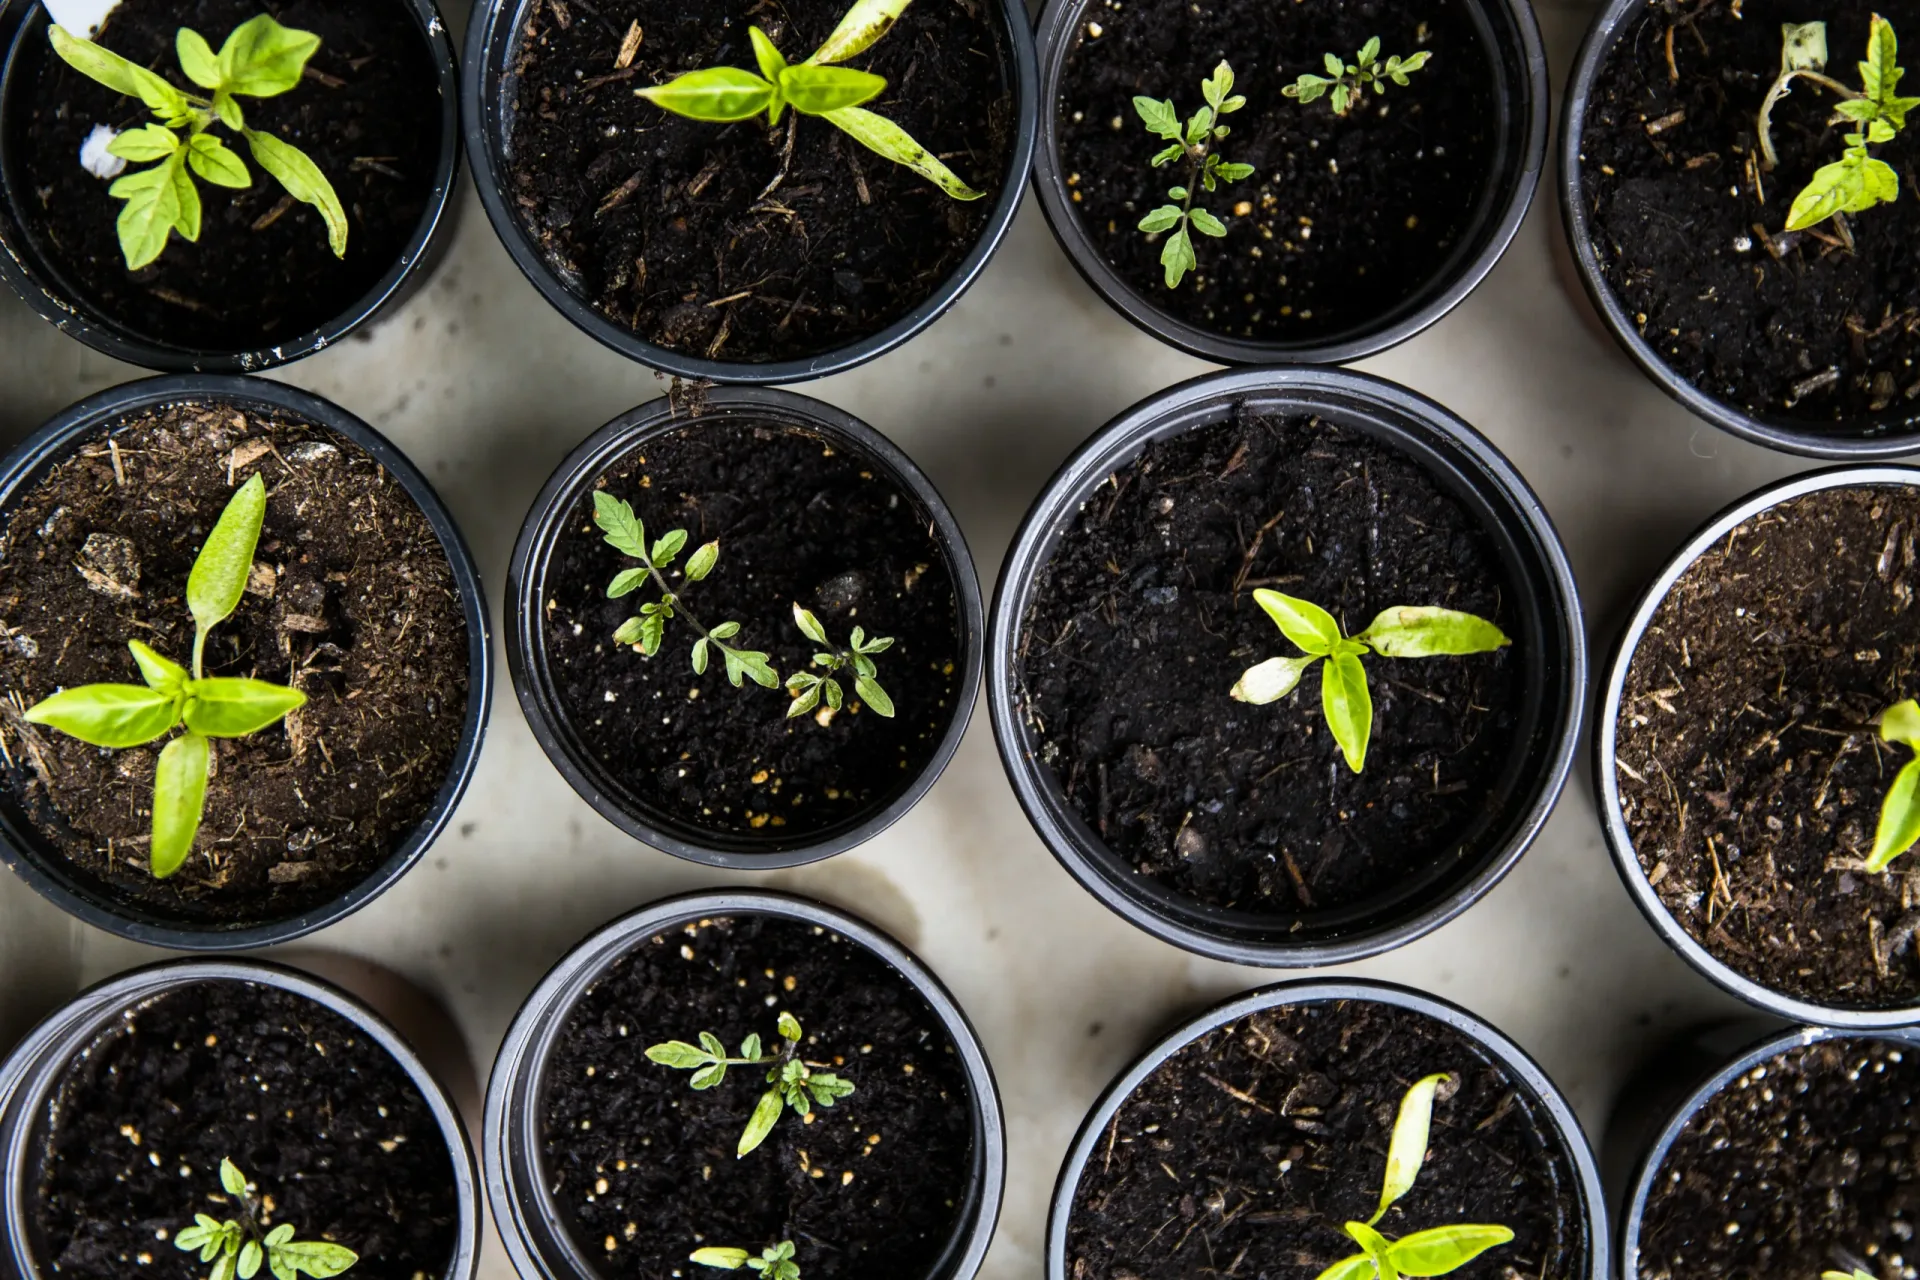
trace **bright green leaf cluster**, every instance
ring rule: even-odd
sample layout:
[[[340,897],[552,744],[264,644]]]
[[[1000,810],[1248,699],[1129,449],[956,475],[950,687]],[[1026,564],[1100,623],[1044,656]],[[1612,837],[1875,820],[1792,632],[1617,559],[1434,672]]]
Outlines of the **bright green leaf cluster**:
[[[863,53],[886,34],[911,0],[857,0],[828,39],[803,62],[790,65],[760,26],[749,31],[760,74],[733,67],[714,67],[689,73],[663,84],[634,91],[667,111],[701,121],[721,123],[744,120],[766,112],[770,124],[777,125],[788,106],[800,114],[821,117],[884,158],[921,174],[954,199],[972,202],[984,194],[970,187],[896,123],[861,106],[883,92],[888,84],[882,76],[832,65]]]
[[[750,1035],[742,1042],[738,1057],[729,1057],[717,1034],[701,1032],[698,1046],[678,1040],[651,1046],[645,1054],[654,1063],[695,1072],[689,1084],[696,1090],[708,1090],[724,1082],[729,1066],[769,1066],[764,1079],[771,1086],[760,1099],[737,1146],[737,1156],[744,1157],[764,1142],[786,1108],[810,1117],[814,1103],[831,1108],[837,1100],[856,1091],[852,1083],[830,1073],[816,1071],[796,1057],[803,1031],[792,1013],[781,1012],[776,1026],[785,1044],[781,1052],[763,1054],[759,1035]]]
[[[209,98],[185,93],[155,73],[57,25],[49,33],[57,55],[84,75],[122,94],[140,98],[161,122],[122,132],[108,147],[109,153],[135,163],[158,162],[154,167],[125,174],[114,183],[108,194],[126,202],[117,220],[118,235],[129,270],[140,270],[160,257],[174,231],[191,243],[199,240],[203,205],[190,173],[219,187],[246,188],[252,180],[244,162],[209,130],[216,121],[246,139],[252,157],[296,199],[313,206],[324,220],[335,256],[345,256],[348,234],[346,214],[329,180],[304,152],[274,135],[246,127],[238,97],[266,98],[284,94],[299,85],[305,65],[321,44],[318,35],[283,27],[264,13],[235,28],[217,54],[199,33],[182,27],[176,36],[177,56],[188,79],[213,95]]]
[[[863,627],[854,626],[846,649],[834,645],[816,616],[796,603],[792,606],[795,623],[805,636],[823,649],[813,656],[812,663],[830,672],[825,678],[803,670],[788,677],[785,685],[794,699],[787,714],[790,720],[814,711],[824,697],[829,708],[837,712],[843,705],[845,693],[833,674],[849,666],[853,667],[855,692],[862,702],[879,716],[890,718],[895,715],[894,703],[877,681],[877,668],[872,656],[893,646],[893,638],[868,637]]]
[[[1509,638],[1492,623],[1474,615],[1436,607],[1395,606],[1379,613],[1364,631],[1353,637],[1344,636],[1336,620],[1317,605],[1267,589],[1258,589],[1253,596],[1287,638],[1304,651],[1304,657],[1274,658],[1246,670],[1230,692],[1235,700],[1263,705],[1290,694],[1313,663],[1326,658],[1322,686],[1323,713],[1353,772],[1362,772],[1371,733],[1373,709],[1362,657],[1370,652],[1389,658],[1417,658],[1490,652],[1510,644]]]
[[[351,1268],[359,1260],[356,1253],[335,1243],[294,1241],[295,1226],[284,1223],[264,1231],[245,1176],[229,1160],[223,1159],[219,1170],[223,1189],[242,1204],[243,1218],[222,1221],[198,1212],[195,1225],[178,1231],[173,1241],[182,1252],[199,1252],[201,1263],[214,1263],[209,1280],[253,1280],[264,1262],[277,1280],[295,1280],[301,1272],[317,1280],[329,1280]]]
[[[1883,802],[1878,821],[1873,849],[1865,867],[1870,873],[1880,873],[1920,840],[1920,756],[1916,756],[1898,772]],[[1887,709],[1880,717],[1880,735],[1885,742],[1901,744],[1920,753],[1920,703],[1910,698]]]
[[[183,725],[187,731],[163,747],[156,767],[150,858],[151,873],[158,879],[174,874],[190,854],[203,814],[211,757],[209,738],[242,738],[271,726],[308,701],[300,691],[256,679],[203,677],[203,653],[207,634],[236,610],[244,594],[266,509],[265,483],[257,473],[237,490],[202,547],[187,580],[187,603],[196,623],[191,673],[136,639],[128,643],[145,685],[99,684],[65,689],[34,705],[24,714],[27,722],[45,725],[91,745],[120,750],[156,741]]]
[[[1377,36],[1369,39],[1358,52],[1355,63],[1347,63],[1333,53],[1324,55],[1327,78],[1303,72],[1294,84],[1283,89],[1283,94],[1305,105],[1331,93],[1331,106],[1336,116],[1344,116],[1362,100],[1369,86],[1376,94],[1384,94],[1387,80],[1405,88],[1409,83],[1408,76],[1426,66],[1431,58],[1430,52],[1423,51],[1406,58],[1391,55],[1383,64],[1378,60],[1382,41]]]
[[[718,1269],[735,1270],[745,1267],[763,1275],[769,1280],[801,1280],[801,1269],[793,1260],[796,1247],[789,1241],[783,1241],[776,1245],[765,1249],[759,1257],[752,1257],[745,1249],[731,1248],[702,1248],[691,1255],[690,1260],[701,1265]]]
[[[1172,231],[1162,246],[1161,259],[1167,288],[1176,288],[1187,272],[1198,266],[1190,231],[1217,238],[1227,235],[1225,224],[1209,210],[1193,207],[1195,185],[1213,193],[1221,182],[1235,182],[1253,175],[1253,166],[1227,162],[1213,147],[1232,132],[1219,119],[1246,106],[1245,96],[1232,94],[1234,74],[1224,59],[1200,85],[1206,103],[1182,125],[1172,102],[1137,95],[1132,103],[1149,131],[1169,143],[1151,159],[1156,169],[1183,158],[1188,162],[1184,181],[1168,189],[1170,203],[1151,210],[1138,225],[1138,230],[1150,235]]]

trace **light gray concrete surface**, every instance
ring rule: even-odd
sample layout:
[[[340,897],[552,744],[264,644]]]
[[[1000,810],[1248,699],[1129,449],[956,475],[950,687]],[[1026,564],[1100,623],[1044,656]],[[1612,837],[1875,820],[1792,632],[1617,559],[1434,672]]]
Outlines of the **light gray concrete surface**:
[[[1006,1096],[1012,1172],[987,1280],[1038,1276],[1046,1202],[1069,1139],[1101,1087],[1170,1020],[1208,1001],[1280,976],[1191,958],[1132,929],[1081,892],[1032,835],[1003,776],[982,711],[949,771],[915,812],[880,840],[825,864],[791,873],[726,878],[633,843],[595,815],[550,766],[527,730],[503,671],[490,734],[475,782],[444,839],[413,874],[372,906],[312,942],[385,962],[443,998],[483,1070],[520,1001],[549,965],[593,927],[628,908],[677,890],[756,881],[808,892],[863,914],[901,938],[949,983],[981,1032]],[[1410,385],[1458,411],[1503,449],[1540,493],[1572,552],[1596,644],[1603,646],[1633,594],[1693,526],[1740,493],[1809,465],[1744,444],[1696,421],[1649,385],[1598,329],[1562,267],[1557,202],[1546,184],[1510,253],[1474,297],[1426,334],[1360,367]],[[276,375],[338,401],[380,427],[431,476],[474,545],[498,618],[506,561],[523,512],[560,458],[606,419],[662,391],[651,373],[601,349],[546,307],[508,261],[469,190],[457,242],[431,285],[376,329]],[[1156,344],[1110,312],[1071,270],[1030,198],[1001,253],[965,300],[918,340],[863,369],[803,388],[880,427],[917,459],[957,511],[989,589],[1016,523],[1049,474],[1088,433],[1135,400],[1208,367]],[[1538,844],[1495,892],[1454,924],[1399,952],[1340,971],[1412,983],[1464,1004],[1513,1036],[1566,1088],[1596,1139],[1623,1078],[1660,1036],[1689,1020],[1738,1011],[1666,951],[1624,896],[1602,844],[1582,756],[1576,777]],[[9,876],[0,879],[0,1046],[84,984],[156,956],[71,922]],[[72,399],[138,375],[57,334],[10,296],[0,299],[0,432],[8,445]],[[1545,0],[1540,9],[1559,90],[1593,5],[1577,0]],[[496,1247],[487,1261],[487,1280],[512,1274]]]

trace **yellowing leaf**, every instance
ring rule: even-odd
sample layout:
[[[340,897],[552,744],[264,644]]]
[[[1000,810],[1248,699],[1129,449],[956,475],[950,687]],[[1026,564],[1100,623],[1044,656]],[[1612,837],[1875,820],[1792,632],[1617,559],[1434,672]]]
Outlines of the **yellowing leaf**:
[[[319,168],[303,151],[270,134],[249,129],[244,131],[253,158],[296,199],[312,206],[320,213],[327,228],[330,248],[337,257],[345,257],[349,231],[347,216],[333,187]]]
[[[911,0],[857,0],[829,36],[809,58],[808,62],[820,65],[840,62],[855,56],[869,48],[887,33],[908,6]]]
[[[1432,1110],[1438,1087],[1450,1078],[1446,1073],[1437,1073],[1421,1079],[1406,1092],[1400,1105],[1391,1139],[1380,1201],[1370,1224],[1378,1222],[1392,1205],[1413,1187],[1425,1157],[1429,1142]]]
[[[953,199],[968,201],[981,199],[985,194],[970,187],[894,122],[858,106],[852,106],[826,112],[824,117],[870,150],[927,178]]]
[[[1435,607],[1396,606],[1381,612],[1357,638],[1382,655],[1395,658],[1418,658],[1449,655],[1462,655],[1493,651],[1512,643],[1496,625],[1473,614]]]

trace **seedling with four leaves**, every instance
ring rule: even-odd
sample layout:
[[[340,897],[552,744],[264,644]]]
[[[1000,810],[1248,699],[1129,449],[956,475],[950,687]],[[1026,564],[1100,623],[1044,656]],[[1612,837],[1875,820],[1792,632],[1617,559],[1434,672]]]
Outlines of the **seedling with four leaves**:
[[[341,1275],[360,1259],[352,1250],[331,1242],[295,1241],[296,1228],[287,1222],[267,1229],[244,1174],[228,1159],[221,1160],[220,1177],[223,1189],[240,1203],[240,1217],[222,1221],[204,1213],[195,1213],[196,1225],[182,1229],[173,1238],[177,1250],[200,1253],[200,1262],[214,1264],[208,1280],[253,1280],[264,1262],[277,1280],[295,1280],[300,1272],[319,1280]]]
[[[868,637],[863,627],[854,626],[846,649],[834,645],[816,615],[794,603],[793,612],[796,625],[807,638],[823,648],[813,656],[812,664],[824,668],[829,674],[823,677],[804,670],[788,677],[786,687],[794,699],[788,711],[789,719],[805,715],[818,707],[823,697],[830,711],[840,711],[846,695],[835,674],[850,666],[854,671],[854,692],[864,705],[880,716],[891,718],[895,713],[894,705],[877,680],[877,668],[872,656],[893,646],[893,638]]]
[[[1217,238],[1227,235],[1225,224],[1207,209],[1193,207],[1196,184],[1212,194],[1221,182],[1237,182],[1254,174],[1253,166],[1227,162],[1215,148],[1232,130],[1218,120],[1246,106],[1245,96],[1232,94],[1234,75],[1228,63],[1223,60],[1201,85],[1205,104],[1182,125],[1171,101],[1136,95],[1132,103],[1149,131],[1169,142],[1151,161],[1156,169],[1182,159],[1186,160],[1185,180],[1167,190],[1170,203],[1150,211],[1137,226],[1148,235],[1170,232],[1162,246],[1161,259],[1167,288],[1176,288],[1187,272],[1198,266],[1190,231]]]
[[[654,1063],[694,1071],[690,1087],[701,1092],[723,1083],[729,1067],[769,1067],[764,1080],[771,1086],[760,1098],[737,1145],[737,1156],[743,1157],[763,1143],[787,1108],[810,1117],[815,1103],[831,1108],[839,1098],[853,1094],[856,1086],[836,1075],[816,1070],[797,1057],[803,1030],[795,1017],[784,1010],[777,1019],[777,1029],[785,1044],[781,1052],[763,1054],[760,1036],[751,1033],[741,1044],[738,1057],[729,1057],[718,1035],[702,1031],[699,1046],[676,1040],[650,1047],[645,1054]]]
[[[1331,94],[1330,104],[1335,115],[1344,117],[1363,100],[1366,90],[1371,88],[1376,95],[1385,95],[1387,80],[1403,88],[1409,85],[1409,75],[1423,68],[1431,60],[1431,52],[1422,51],[1403,59],[1397,55],[1391,56],[1383,63],[1378,60],[1383,42],[1376,36],[1369,39],[1357,53],[1355,62],[1347,63],[1331,52],[1323,56],[1328,77],[1304,73],[1291,85],[1281,90],[1285,96],[1306,104]]]
[[[1877,874],[1885,871],[1892,862],[1920,841],[1920,754],[1900,769],[1883,800],[1872,850],[1866,864],[1866,871]],[[1883,741],[1900,744],[1920,753],[1920,701],[1908,699],[1889,708],[1881,714],[1879,732]]]
[[[765,1249],[759,1257],[752,1257],[745,1249],[731,1248],[702,1248],[691,1255],[690,1260],[701,1265],[718,1269],[735,1270],[745,1267],[763,1275],[768,1280],[801,1280],[801,1270],[794,1260],[795,1248],[791,1241],[784,1241]]]

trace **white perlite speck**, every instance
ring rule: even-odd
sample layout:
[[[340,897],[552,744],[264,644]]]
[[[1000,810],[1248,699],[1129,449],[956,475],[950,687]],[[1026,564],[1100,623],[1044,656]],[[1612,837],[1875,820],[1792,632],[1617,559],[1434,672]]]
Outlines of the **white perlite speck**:
[[[118,177],[126,169],[126,161],[121,157],[112,154],[106,149],[118,136],[117,131],[105,125],[95,125],[84,141],[80,151],[80,163],[90,173],[101,180]]]

